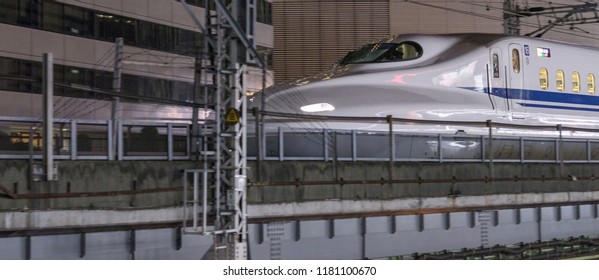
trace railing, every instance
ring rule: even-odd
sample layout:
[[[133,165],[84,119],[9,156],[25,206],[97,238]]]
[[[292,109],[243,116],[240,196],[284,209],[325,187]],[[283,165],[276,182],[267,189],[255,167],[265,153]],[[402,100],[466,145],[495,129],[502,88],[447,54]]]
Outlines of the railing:
[[[279,126],[276,131],[264,131],[257,121],[253,124],[256,132],[248,138],[248,159],[287,161],[297,160],[347,161],[440,162],[519,162],[523,163],[542,162],[572,163],[579,162],[599,162],[599,130],[561,126],[543,126],[521,125],[487,122],[463,122],[412,120],[388,117],[382,118],[362,118],[311,116],[255,111],[253,115],[269,116],[269,120],[282,123],[286,121],[293,123],[303,120],[307,122],[339,122],[378,123],[379,126],[388,127],[388,131],[343,130],[294,128]],[[482,132],[488,131],[487,135],[469,135],[464,133],[450,134],[423,134],[398,132],[396,126],[403,124],[418,125],[450,125],[456,127],[476,127]],[[495,136],[497,129],[507,129],[552,134],[552,136],[536,137]],[[584,133],[597,138],[591,139],[562,137],[566,133],[577,135]]]
[[[191,159],[190,123],[165,123],[129,121],[116,121],[116,129],[113,129],[113,122],[109,120],[67,120],[55,119],[54,124],[54,158],[58,160],[187,160]],[[0,117],[0,159],[42,159],[43,140],[42,124],[40,119],[24,117]],[[118,149],[114,149],[116,142]]]
[[[335,120],[377,123],[384,126],[389,123],[389,131],[310,129],[287,128],[281,125],[274,131],[266,132],[255,126],[256,133],[249,133],[247,145],[248,159],[277,161],[298,160],[340,161],[444,162],[540,162],[579,163],[599,162],[599,138],[590,139],[561,137],[563,133],[582,132],[599,134],[599,130],[564,127],[560,125],[543,127],[482,122],[462,122],[424,121],[389,118],[377,118],[321,117],[258,112],[271,118],[308,118],[312,121],[328,121]],[[116,122],[116,127],[111,120],[74,120],[56,119],[54,127],[54,154],[56,160],[188,160],[192,159],[191,122],[183,121],[157,122],[122,120]],[[0,159],[42,159],[42,127],[40,119],[24,117],[0,117]],[[403,122],[478,127],[483,130],[488,129],[488,135],[446,134],[427,134],[396,132],[394,126]],[[517,137],[493,135],[498,128],[530,130],[544,130],[553,133],[554,137]]]
[[[319,132],[300,132],[296,130],[287,131],[279,127],[278,132],[266,135],[263,158],[265,160],[287,161],[291,160],[354,161],[386,161],[391,160],[397,162],[415,161],[422,162],[486,162],[490,160],[497,162],[599,162],[599,140],[580,139],[529,137],[493,137],[491,142],[488,136],[477,136],[469,135],[461,136],[442,134],[417,134],[372,132],[352,130],[348,131],[335,131],[323,130]],[[257,159],[256,139],[251,136],[248,140],[248,159]],[[487,151],[489,149],[493,151],[492,157]]]

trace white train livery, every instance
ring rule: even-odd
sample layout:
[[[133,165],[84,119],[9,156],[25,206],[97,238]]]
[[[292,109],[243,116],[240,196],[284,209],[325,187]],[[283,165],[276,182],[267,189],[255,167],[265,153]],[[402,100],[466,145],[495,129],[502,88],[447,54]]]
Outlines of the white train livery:
[[[395,118],[440,121],[446,120],[483,122],[489,120],[495,123],[553,126],[560,124],[564,126],[597,129],[599,125],[599,97],[596,86],[596,77],[599,73],[599,48],[581,46],[562,42],[526,37],[495,34],[451,34],[447,35],[398,35],[364,46],[350,53],[327,72],[270,88],[255,96],[250,102],[249,108],[264,106],[263,110],[268,111],[326,116],[381,117],[391,116]],[[388,127],[384,122],[374,123],[357,123],[326,121],[317,121],[321,127],[343,129],[384,130]],[[298,122],[298,126],[307,126],[306,122]],[[420,126],[411,129],[422,131]],[[290,122],[286,126],[295,126]]]

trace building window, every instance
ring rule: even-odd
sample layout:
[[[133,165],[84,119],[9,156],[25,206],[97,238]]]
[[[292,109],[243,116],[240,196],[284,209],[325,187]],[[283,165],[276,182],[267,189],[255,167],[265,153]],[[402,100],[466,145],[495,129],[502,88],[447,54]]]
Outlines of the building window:
[[[114,42],[117,37],[123,37],[125,44],[136,47],[146,48],[191,56],[195,56],[199,47],[202,46],[203,34],[193,31],[121,16],[114,14],[84,8],[53,1],[29,0],[0,1],[0,22],[5,23],[31,27],[53,32],[82,37],[86,37],[110,42]],[[204,1],[198,0],[194,4],[198,4]],[[272,5],[266,1],[264,5]]]
[[[107,41],[114,42],[117,37],[122,37],[122,17],[115,15],[106,13],[96,12],[94,19],[94,25],[95,37]]]
[[[56,32],[63,32],[63,5],[55,2],[48,1],[44,3],[43,7],[42,28],[45,30]]]
[[[520,57],[518,49],[512,49],[512,64],[514,73],[519,73],[520,71]]]
[[[54,64],[55,95],[60,96],[68,96],[82,98],[106,98],[103,94],[95,93],[77,88],[71,87],[72,84],[88,86],[92,88],[103,90],[112,90],[113,72]],[[146,77],[134,75],[122,74],[123,84],[122,86],[123,94],[131,96],[146,96],[183,101],[193,100],[193,83]],[[6,77],[0,80],[0,90],[33,93],[41,93],[41,76],[42,64],[38,62],[9,58],[0,57],[0,76]]]
[[[266,24],[272,25],[272,3],[269,2],[265,0],[258,0],[257,3],[257,16],[256,21]]]
[[[594,94],[595,92],[595,76],[592,74],[588,74],[587,79],[588,87],[588,91],[590,94]]]
[[[0,1],[0,22],[2,22],[12,24],[17,24],[18,14],[18,2],[16,1]]]
[[[547,90],[548,88],[548,72],[546,68],[541,68],[539,72],[540,84],[541,89]]]
[[[64,5],[64,33],[77,36],[84,36],[86,37],[93,36],[93,25],[89,22],[93,17],[93,13],[76,6]]]
[[[558,70],[556,76],[556,86],[558,91],[564,91],[565,86],[564,84],[564,80],[565,74],[564,76],[564,71],[560,70]]]
[[[40,17],[41,5],[40,0],[19,0],[19,8],[17,22],[21,25],[35,27],[40,27]],[[6,0],[1,2],[7,2]],[[14,1],[16,0],[11,0]]]
[[[580,92],[580,76],[578,72],[573,72],[572,75],[572,90],[576,93]]]

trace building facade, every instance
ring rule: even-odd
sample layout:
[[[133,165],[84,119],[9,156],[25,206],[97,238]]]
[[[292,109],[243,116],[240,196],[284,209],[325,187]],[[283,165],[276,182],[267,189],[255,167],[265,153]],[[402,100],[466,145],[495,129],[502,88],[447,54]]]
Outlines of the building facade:
[[[121,1],[95,0],[11,0],[0,3],[0,68],[0,94],[5,102],[0,102],[1,116],[41,117],[41,62],[43,53],[54,53],[55,105],[56,117],[71,118],[107,118],[107,103],[89,101],[110,99],[100,92],[113,90],[113,73],[115,66],[116,38],[123,37],[121,88],[121,93],[135,97],[147,97],[179,101],[193,101],[194,73],[195,58],[203,44],[203,36],[178,0],[143,0]],[[272,34],[271,3],[264,0],[256,1],[258,22],[255,26],[255,39],[258,50],[262,53],[270,53],[273,47]],[[262,88],[262,69],[248,66],[248,90],[258,90]],[[189,0],[190,7],[203,23],[204,11],[201,0]],[[156,112],[139,112],[141,117],[152,117]],[[267,81],[272,81],[272,72],[268,71]],[[119,114],[127,116],[127,111]]]

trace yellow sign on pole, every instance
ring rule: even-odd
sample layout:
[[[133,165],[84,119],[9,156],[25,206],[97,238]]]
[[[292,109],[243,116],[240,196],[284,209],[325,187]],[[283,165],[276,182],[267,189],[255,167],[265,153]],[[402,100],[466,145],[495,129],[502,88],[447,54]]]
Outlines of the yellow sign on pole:
[[[228,108],[227,111],[225,121],[226,124],[233,125],[239,123],[240,117],[240,112],[234,108]]]

